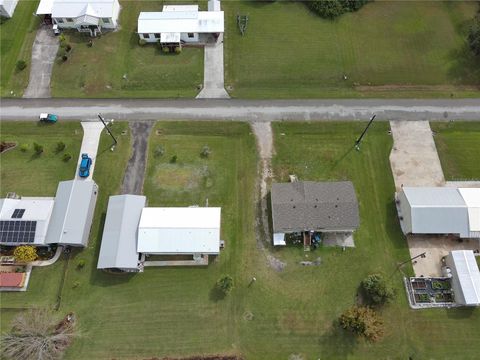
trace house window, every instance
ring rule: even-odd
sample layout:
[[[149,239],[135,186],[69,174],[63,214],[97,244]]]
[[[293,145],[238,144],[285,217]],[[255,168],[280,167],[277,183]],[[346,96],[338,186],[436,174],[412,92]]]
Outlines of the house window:
[[[143,33],[143,38],[146,39],[150,39],[150,34],[146,33],[144,35]]]
[[[64,21],[62,18],[58,18],[54,20],[56,21],[56,22],[60,24],[65,22]]]
[[[159,33],[155,33],[154,35],[156,39],[160,39],[161,38],[161,34]]]
[[[66,18],[66,22],[73,22],[74,21],[73,18]]]
[[[102,22],[105,24],[109,24],[110,23],[110,19],[108,18],[102,18]]]
[[[194,33],[188,33],[188,38],[194,38]]]

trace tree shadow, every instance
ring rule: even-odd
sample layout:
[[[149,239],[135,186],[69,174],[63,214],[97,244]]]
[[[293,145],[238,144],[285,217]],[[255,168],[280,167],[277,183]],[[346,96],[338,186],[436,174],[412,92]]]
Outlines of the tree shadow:
[[[480,57],[476,57],[471,51],[467,42],[465,42],[462,47],[450,51],[448,58],[452,61],[452,65],[448,70],[447,75],[454,83],[464,85],[472,85],[480,87]]]
[[[447,317],[453,319],[466,319],[470,318],[480,311],[478,308],[472,307],[464,307],[460,308],[446,309]]]
[[[346,359],[350,358],[354,351],[358,343],[357,338],[353,335],[349,333],[342,328],[337,320],[335,320],[330,328],[318,338],[318,343],[321,349],[335,349],[333,354],[322,354],[324,358]]]
[[[210,291],[209,295],[209,299],[214,302],[217,302],[225,299],[226,297],[225,293],[222,291],[216,286],[214,286]]]

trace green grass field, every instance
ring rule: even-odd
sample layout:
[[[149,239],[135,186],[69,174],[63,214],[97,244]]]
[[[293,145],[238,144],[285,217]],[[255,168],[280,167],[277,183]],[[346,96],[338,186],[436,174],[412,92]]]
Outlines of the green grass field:
[[[119,22],[120,27],[118,31],[107,33],[100,38],[94,39],[94,46],[90,48],[86,45],[90,37],[75,31],[66,32],[66,36],[73,48],[71,55],[66,62],[59,61],[55,63],[52,77],[52,93],[54,97],[162,97],[166,98],[185,97],[194,97],[198,92],[197,86],[203,83],[203,48],[184,48],[180,55],[165,55],[153,44],[141,47],[138,43],[138,36],[136,32],[138,15],[140,11],[161,11],[164,1],[119,1],[122,7]]]
[[[478,7],[475,2],[409,1],[376,1],[366,5],[359,12],[346,14],[335,21],[324,20],[313,13],[301,2],[280,1],[274,2],[242,1],[231,1],[221,3],[226,13],[225,57],[226,75],[226,85],[233,87],[232,96],[243,98],[393,97],[441,97],[454,95],[460,97],[478,97],[480,81],[480,60],[474,60],[465,45],[465,32]],[[245,37],[240,35],[236,19],[237,14],[248,15],[249,19]]]
[[[480,180],[480,124],[473,122],[456,122],[452,123],[430,123],[432,130],[437,133],[434,138],[444,174],[446,180]]]
[[[28,83],[31,55],[31,49],[39,22],[39,19],[32,14],[36,11],[38,0],[20,0],[11,19],[2,20],[0,27],[0,96],[12,96],[11,91],[16,96],[21,96]],[[27,68],[20,72],[16,71],[15,67],[17,60],[23,60],[27,62]]]

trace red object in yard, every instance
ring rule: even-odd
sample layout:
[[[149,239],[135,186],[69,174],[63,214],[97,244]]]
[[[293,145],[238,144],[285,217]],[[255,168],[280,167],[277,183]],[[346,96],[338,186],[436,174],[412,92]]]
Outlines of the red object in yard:
[[[25,275],[25,273],[0,273],[0,287],[22,287],[24,283]]]

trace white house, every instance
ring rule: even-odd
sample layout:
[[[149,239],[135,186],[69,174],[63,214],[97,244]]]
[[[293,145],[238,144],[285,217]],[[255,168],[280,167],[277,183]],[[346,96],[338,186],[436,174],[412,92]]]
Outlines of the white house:
[[[0,0],[0,16],[3,17],[11,18],[12,17],[18,2],[18,0]]]
[[[163,44],[204,43],[210,38],[217,40],[220,34],[224,32],[224,12],[220,10],[219,2],[212,0],[209,3],[209,11],[199,11],[198,5],[165,5],[162,12],[141,12],[138,18],[138,29],[139,38],[151,43],[158,42]]]
[[[53,23],[58,25],[59,29],[76,29],[80,32],[86,32],[93,36],[95,36],[103,30],[112,30],[116,28],[120,10],[120,6],[118,0],[41,0],[36,13],[38,15],[44,15],[51,18]]]

